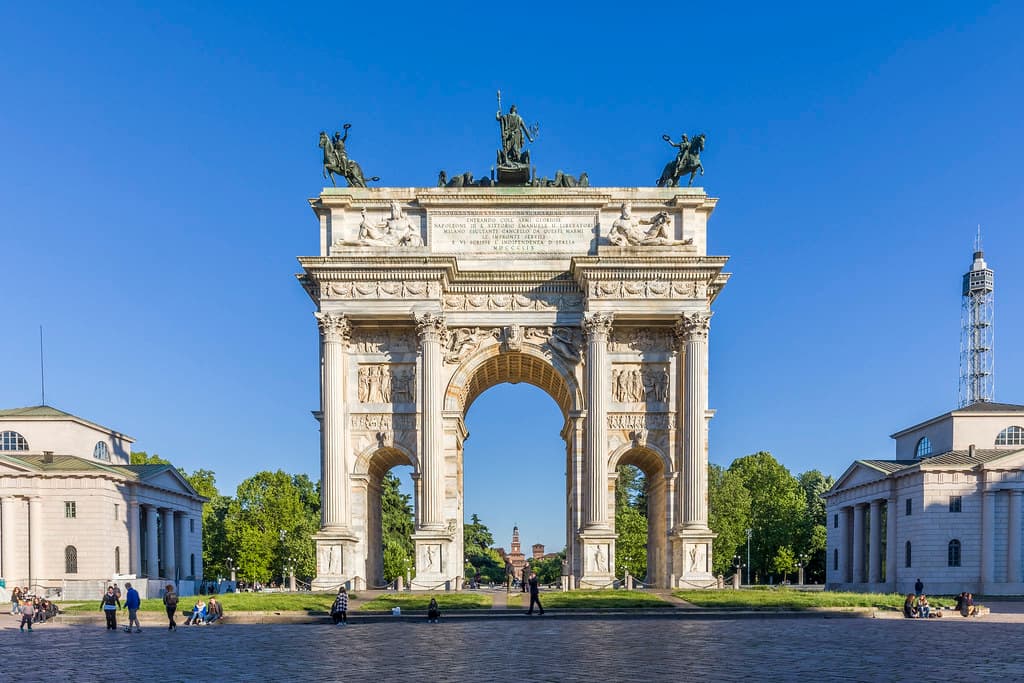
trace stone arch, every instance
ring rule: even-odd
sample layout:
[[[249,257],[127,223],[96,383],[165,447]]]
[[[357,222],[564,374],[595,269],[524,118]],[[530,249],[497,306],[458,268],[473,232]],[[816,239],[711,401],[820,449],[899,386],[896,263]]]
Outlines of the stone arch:
[[[655,444],[630,442],[614,450],[608,458],[610,515],[614,525],[615,484],[619,467],[632,464],[642,470],[648,482],[648,499],[647,576],[639,578],[656,587],[668,586],[670,553],[668,531],[672,525],[670,506],[671,493],[669,482],[676,474],[672,459]]]
[[[403,465],[412,466],[415,472],[419,470],[417,459],[415,455],[399,444],[391,444],[384,446],[376,443],[367,447],[356,455],[352,471],[353,476],[376,476],[380,479],[388,471],[394,467]]]
[[[504,382],[514,383],[525,382],[541,389],[552,397],[566,416],[583,408],[583,395],[580,385],[573,372],[556,357],[549,357],[536,344],[524,343],[518,351],[503,351],[501,344],[493,344],[477,351],[461,363],[454,373],[445,391],[444,403],[446,411],[459,411],[464,415],[472,404],[486,389]]]
[[[382,586],[384,582],[382,510],[381,505],[382,483],[386,474],[395,466],[412,466],[415,473],[419,471],[417,458],[402,445],[374,443],[356,454],[351,480],[353,519],[354,526],[362,532],[362,547],[358,564],[364,568],[360,578],[364,579],[367,586]]]

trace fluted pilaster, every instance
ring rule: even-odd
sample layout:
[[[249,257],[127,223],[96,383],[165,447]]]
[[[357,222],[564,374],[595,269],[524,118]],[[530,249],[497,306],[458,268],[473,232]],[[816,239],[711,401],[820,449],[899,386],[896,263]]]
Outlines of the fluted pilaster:
[[[347,529],[349,520],[348,489],[347,425],[345,399],[345,371],[346,351],[351,332],[351,325],[345,314],[325,313],[315,313],[322,340],[323,365],[321,378],[322,444],[321,462],[322,486],[322,530]]]
[[[29,512],[29,527],[30,575],[31,583],[37,583],[47,578],[45,573],[43,543],[44,533],[42,518],[42,497],[35,496],[29,498],[28,504]]]
[[[587,338],[587,349],[588,407],[586,427],[587,501],[585,528],[605,528],[609,527],[608,510],[607,435],[607,403],[611,392],[608,362],[608,341],[612,326],[613,314],[598,312],[585,315],[583,323]]]
[[[422,360],[422,441],[420,465],[422,493],[421,497],[422,511],[420,518],[422,528],[428,530],[439,530],[445,528],[443,511],[444,495],[443,405],[442,364],[442,342],[447,333],[444,316],[428,313],[416,317]]]
[[[706,377],[708,336],[711,312],[698,312],[683,315],[677,325],[676,334],[684,358],[683,427],[683,473],[685,480],[682,493],[681,520],[684,528],[706,529],[708,516],[707,489],[707,457],[705,444],[707,403]]]
[[[147,528],[145,554],[147,559],[147,569],[146,574],[148,578],[155,579],[159,577],[158,534],[158,528],[157,511],[155,507],[151,505],[144,505],[146,512],[146,520]]]
[[[1007,579],[1009,583],[1021,583],[1021,531],[1022,499],[1023,492],[1019,490],[1009,490],[1008,521],[1007,562],[1008,566]]]
[[[163,547],[164,573],[166,577],[171,580],[176,580],[176,547],[175,518],[173,509],[160,509],[163,532]]]
[[[869,561],[869,575],[868,579],[870,583],[876,584],[881,582],[881,562],[882,558],[881,551],[882,528],[881,521],[882,500],[874,500],[870,502]]]

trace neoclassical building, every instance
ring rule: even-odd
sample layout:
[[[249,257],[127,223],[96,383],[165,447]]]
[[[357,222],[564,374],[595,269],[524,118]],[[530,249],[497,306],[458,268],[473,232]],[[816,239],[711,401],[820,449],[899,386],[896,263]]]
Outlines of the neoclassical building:
[[[707,221],[717,202],[699,188],[612,188],[441,187],[435,188],[328,188],[310,202],[319,223],[320,255],[300,258],[299,280],[313,301],[320,334],[321,407],[315,413],[321,429],[322,525],[317,536],[317,588],[383,584],[380,497],[381,477],[395,465],[411,465],[415,484],[415,589],[459,586],[463,568],[463,452],[468,433],[463,419],[475,398],[502,381],[531,383],[550,394],[562,411],[566,482],[565,521],[569,585],[596,588],[610,585],[615,575],[614,485],[617,467],[631,463],[643,469],[649,483],[648,582],[662,587],[711,586],[711,533],[707,521],[708,403],[708,338],[712,304],[727,282],[726,257],[707,255]],[[509,425],[516,425],[516,406],[508,406]]]
[[[1024,406],[981,401],[960,408],[895,433],[896,456],[895,460],[858,460],[851,465],[827,494],[827,588],[838,590],[911,592],[917,577],[923,580],[926,592],[947,594],[968,591],[988,595],[1024,594],[1024,558],[1022,554],[1024,512]]]
[[[49,406],[0,410],[0,573],[8,586],[26,586],[49,595],[59,593],[66,598],[94,598],[112,581],[131,580],[143,595],[155,596],[168,581],[176,582],[182,594],[194,593],[194,581],[202,579],[202,508],[204,501],[172,465],[130,465],[130,448],[134,438]]]

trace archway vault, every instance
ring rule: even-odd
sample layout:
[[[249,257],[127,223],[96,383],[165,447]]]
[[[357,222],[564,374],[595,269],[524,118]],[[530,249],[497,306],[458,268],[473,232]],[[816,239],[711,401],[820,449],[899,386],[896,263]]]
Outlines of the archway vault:
[[[520,351],[502,351],[500,345],[493,345],[468,358],[454,373],[445,395],[445,410],[467,412],[475,400],[485,391],[495,385],[506,382],[514,384],[524,382],[540,388],[554,399],[565,417],[582,408],[582,397],[577,379],[572,373],[548,357],[538,348],[525,344]]]

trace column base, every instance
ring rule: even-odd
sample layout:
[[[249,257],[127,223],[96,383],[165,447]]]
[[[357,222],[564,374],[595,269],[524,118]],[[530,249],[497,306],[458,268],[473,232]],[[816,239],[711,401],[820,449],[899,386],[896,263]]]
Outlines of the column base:
[[[410,590],[425,591],[458,590],[458,580],[462,574],[461,568],[451,567],[451,554],[452,535],[445,529],[420,529],[412,535],[415,546],[415,557],[416,573],[410,583]]]
[[[712,571],[712,543],[717,534],[706,528],[684,529],[675,532],[671,539],[672,547],[672,575],[671,583],[673,588],[694,588],[705,589],[717,587],[717,580]]]
[[[357,538],[349,529],[334,529],[326,528],[315,534],[317,571],[316,577],[311,581],[311,591],[335,591],[343,585],[350,590],[364,589],[366,585],[365,577],[357,576],[356,551]]]
[[[583,554],[582,573],[577,582],[577,588],[582,589],[600,589],[612,587],[615,580],[615,550],[616,534],[610,530],[602,529],[583,530],[579,537],[579,546]]]

